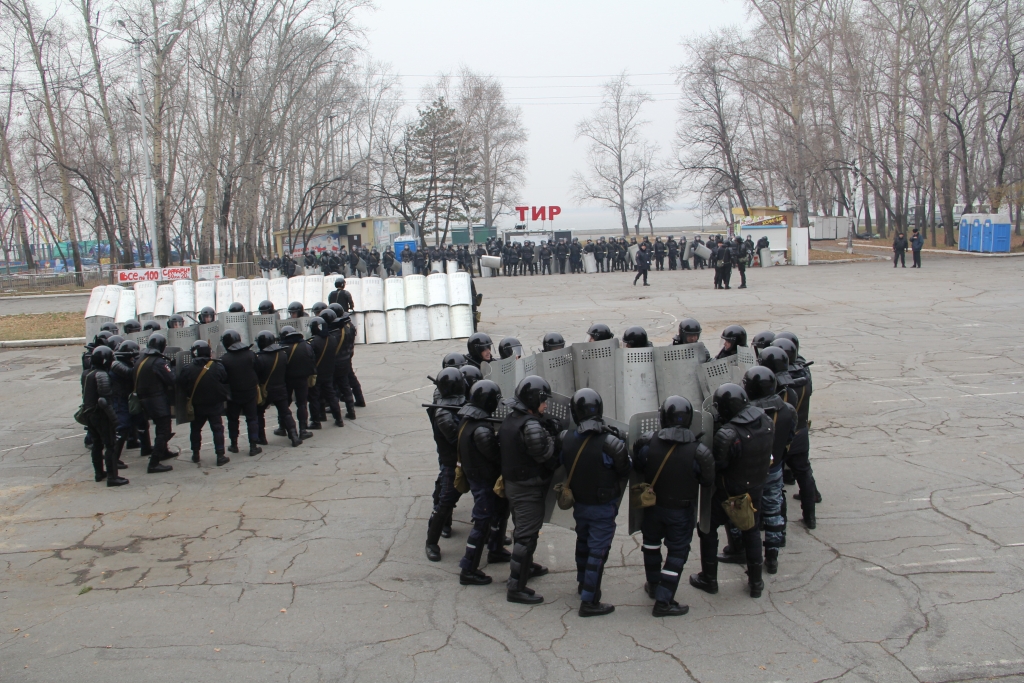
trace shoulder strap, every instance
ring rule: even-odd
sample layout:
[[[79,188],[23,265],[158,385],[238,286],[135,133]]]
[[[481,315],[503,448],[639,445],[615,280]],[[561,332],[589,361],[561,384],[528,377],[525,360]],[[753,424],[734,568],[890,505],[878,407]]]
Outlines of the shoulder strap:
[[[133,393],[137,392],[137,386],[140,373],[142,368],[145,364],[150,358],[150,356],[148,356],[142,360],[142,361],[136,369],[134,378]]]
[[[679,443],[674,443],[664,457],[653,479],[650,483],[650,487],[653,488],[669,458]]]
[[[339,340],[335,350],[335,355],[337,356],[344,342],[346,334],[345,326],[341,328],[341,333],[339,336]]]
[[[212,365],[214,361],[211,360],[207,363],[204,366],[196,380],[189,398],[190,402],[192,400],[199,384],[201,380],[208,370]]]
[[[580,456],[588,444],[593,435],[591,433],[584,441],[576,455],[572,467],[568,476],[565,483],[565,487],[568,487],[570,483]]]
[[[296,342],[298,343],[293,344],[288,356],[288,360],[286,361],[286,365],[289,364],[300,342]]]
[[[460,452],[461,438],[463,431],[468,424],[470,419],[465,419],[460,427],[458,432],[456,445],[457,457],[457,461],[461,466],[461,454]]]
[[[263,390],[265,392],[270,380],[272,377],[278,363],[280,355],[280,351],[274,353],[274,359],[270,373],[268,375],[267,381],[262,384]]]
[[[324,338],[324,346],[322,351],[317,361],[316,365],[318,368],[325,355],[328,347],[328,343],[326,338]]]

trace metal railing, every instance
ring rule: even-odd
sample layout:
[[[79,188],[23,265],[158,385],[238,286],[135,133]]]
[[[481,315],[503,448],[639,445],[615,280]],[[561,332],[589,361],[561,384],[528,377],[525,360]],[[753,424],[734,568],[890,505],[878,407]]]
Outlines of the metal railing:
[[[39,292],[60,289],[74,289],[82,286],[89,287],[113,283],[113,275],[110,271],[102,272],[96,270],[79,273],[50,273],[34,274],[30,273],[6,275],[0,275],[0,291],[9,293],[14,292]]]

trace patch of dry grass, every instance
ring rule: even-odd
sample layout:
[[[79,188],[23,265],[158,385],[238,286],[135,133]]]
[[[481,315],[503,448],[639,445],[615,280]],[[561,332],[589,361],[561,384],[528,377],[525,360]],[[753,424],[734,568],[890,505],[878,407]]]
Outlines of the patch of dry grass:
[[[76,337],[85,336],[85,323],[81,312],[53,312],[37,314],[24,314],[0,316],[0,341],[7,341],[33,339],[50,339]]]
[[[873,260],[874,256],[856,253],[848,254],[844,251],[833,251],[829,250],[809,249],[809,261],[816,261],[855,260],[853,259],[866,260]]]

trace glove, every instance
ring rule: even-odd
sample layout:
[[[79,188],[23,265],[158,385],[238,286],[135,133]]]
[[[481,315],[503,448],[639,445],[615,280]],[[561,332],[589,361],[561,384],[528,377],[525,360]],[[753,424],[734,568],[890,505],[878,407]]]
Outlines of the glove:
[[[622,433],[620,429],[612,425],[605,424],[602,431],[605,433],[610,434],[624,441],[626,438]]]
[[[544,417],[541,421],[542,426],[547,430],[552,437],[558,437],[558,436],[562,430],[561,425],[558,421],[553,418]]]

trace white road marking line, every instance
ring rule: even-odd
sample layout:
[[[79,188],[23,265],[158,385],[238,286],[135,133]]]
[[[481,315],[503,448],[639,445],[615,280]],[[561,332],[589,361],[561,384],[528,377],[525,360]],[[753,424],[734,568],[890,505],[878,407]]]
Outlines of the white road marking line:
[[[407,394],[416,392],[434,385],[427,385],[415,389],[376,399],[371,401],[367,401],[367,404],[381,401]]]
[[[84,431],[80,434],[75,434],[70,436],[60,437],[55,439],[7,448],[0,451],[0,453],[3,453],[18,449],[27,448],[52,442],[74,438],[84,438],[85,434]]]
[[[876,566],[864,568],[864,571],[880,571],[884,569],[912,568],[938,565],[966,563],[982,561],[981,557],[971,557],[969,558],[960,558],[927,562],[922,562],[901,564],[888,567],[884,567]]]
[[[1003,547],[1024,547],[1024,543],[1011,543],[1013,544],[1008,544]]]
[[[981,397],[1001,396],[1006,395],[1017,395],[1023,392],[1015,391],[1010,392],[999,392],[989,393],[967,394],[963,394],[959,396],[945,397],[920,397],[901,399],[879,400],[873,401],[873,403],[884,403],[897,402],[916,401],[939,400],[955,400],[964,398]]]
[[[947,501],[976,498],[1003,496],[1012,496],[1024,493],[1024,491],[998,491],[996,492],[990,492],[947,497],[942,498],[943,501]],[[926,502],[931,500],[928,496],[921,498],[917,498],[896,500],[884,501],[883,504],[892,504],[906,502]]]
[[[989,660],[975,663],[971,662],[931,666],[918,667],[914,670],[923,672],[928,671],[935,671],[941,669],[957,668],[960,669],[975,669],[985,667],[1008,666],[1015,666],[1024,664],[1024,659],[1013,660],[1002,659],[998,660]]]

